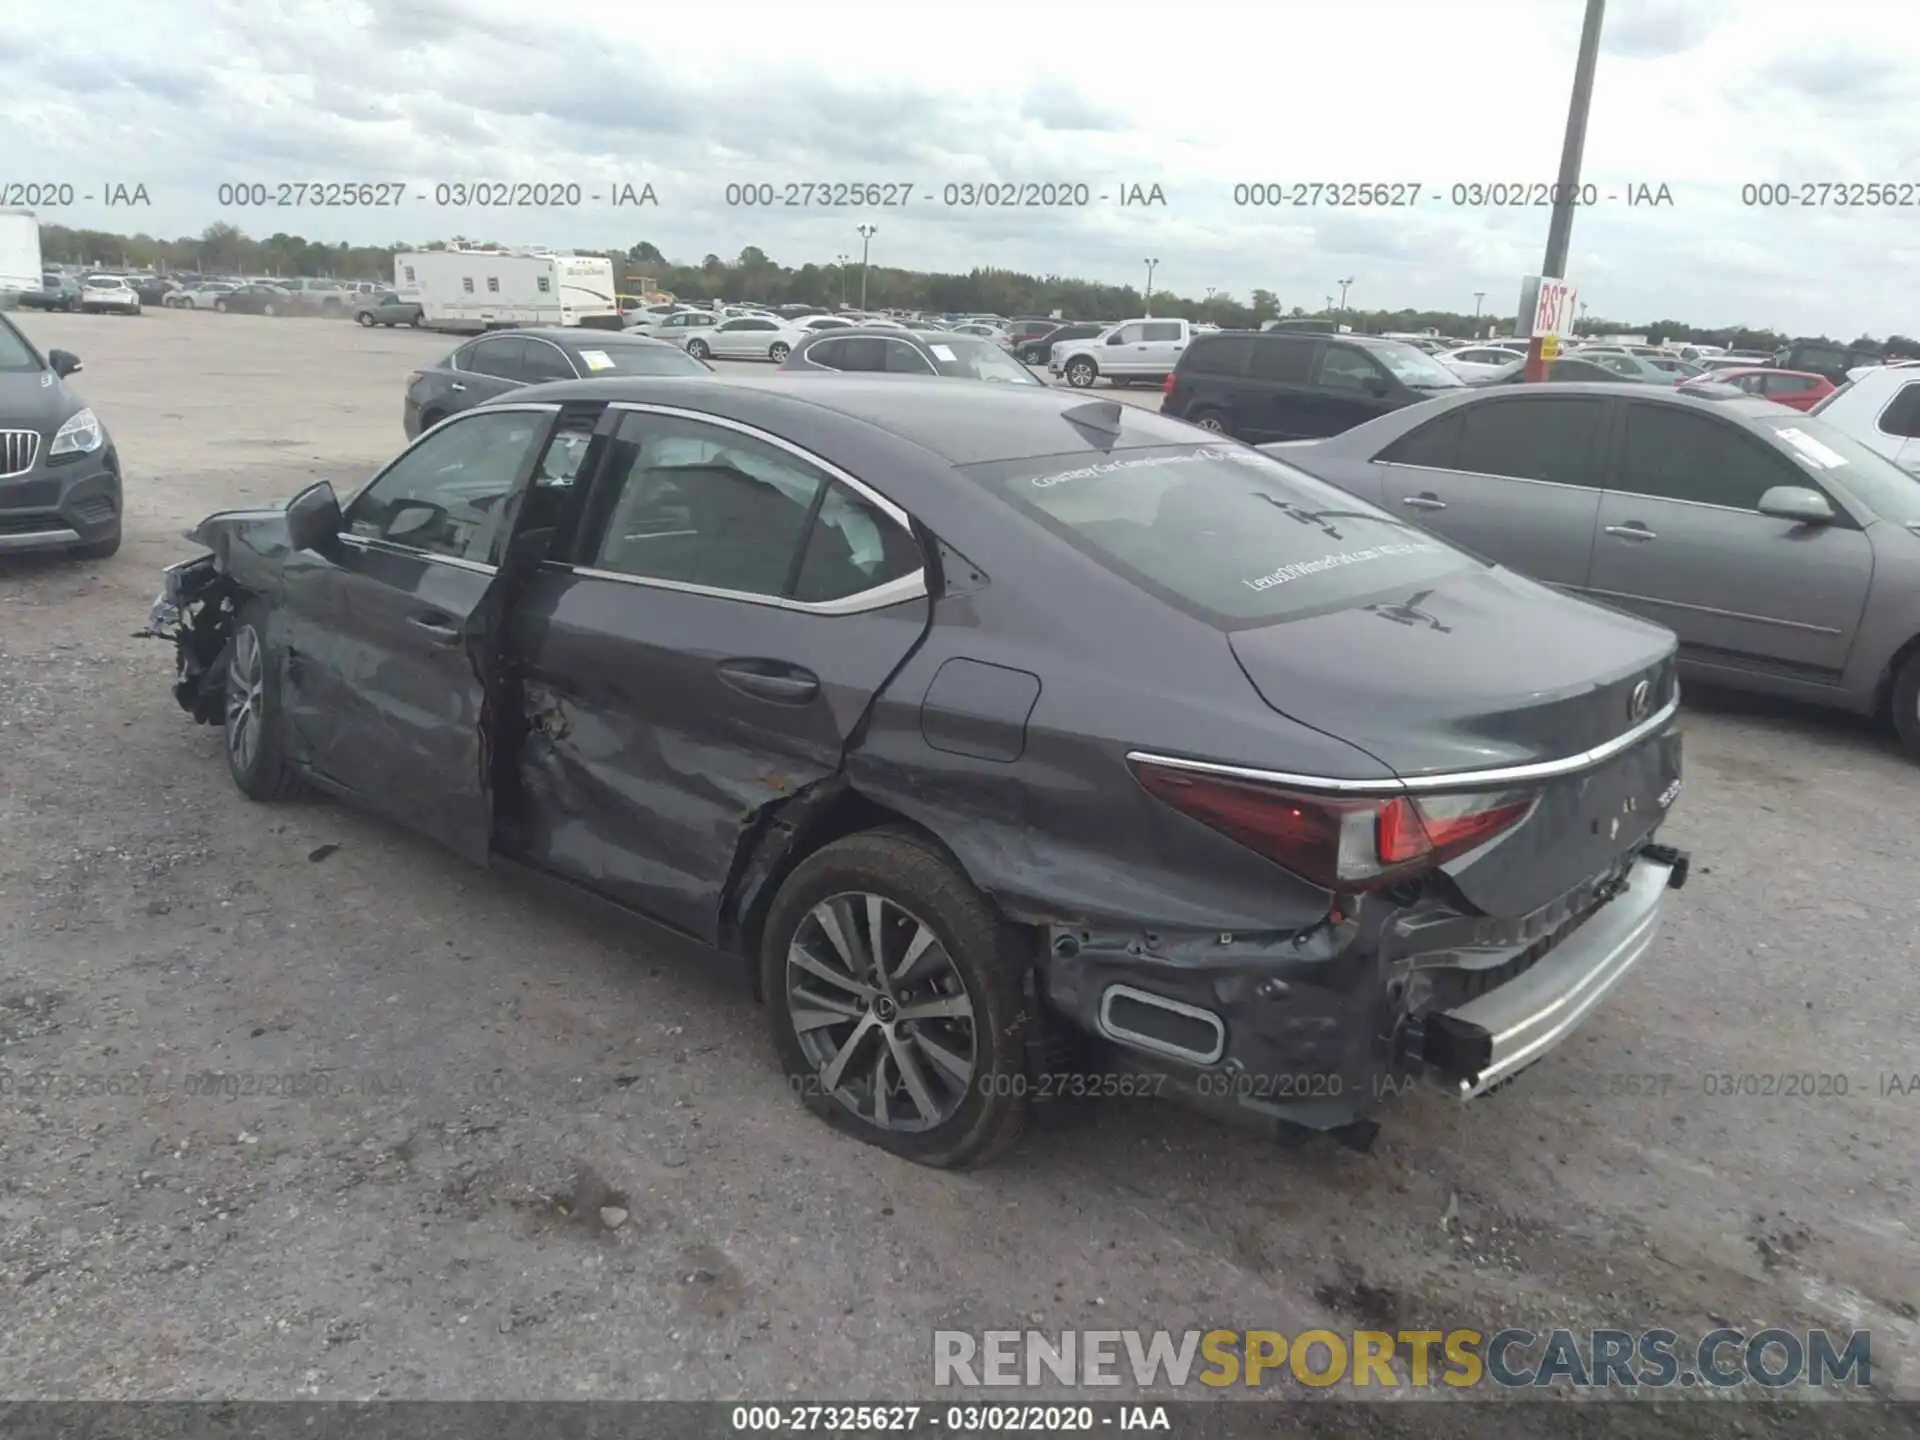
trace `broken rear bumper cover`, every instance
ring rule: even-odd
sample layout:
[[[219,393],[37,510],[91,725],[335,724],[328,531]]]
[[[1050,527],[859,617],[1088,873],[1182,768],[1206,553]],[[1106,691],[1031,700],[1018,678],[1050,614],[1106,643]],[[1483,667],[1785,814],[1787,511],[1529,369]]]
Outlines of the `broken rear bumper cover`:
[[[1115,1070],[1155,1073],[1168,1093],[1232,1118],[1332,1131],[1365,1121],[1383,1100],[1425,1082],[1465,1100],[1497,1089],[1558,1046],[1593,1012],[1654,944],[1666,892],[1684,885],[1691,865],[1687,853],[1649,841],[1601,875],[1529,916],[1497,922],[1431,903],[1367,910],[1305,936],[1112,936],[1056,928],[1040,982],[1050,1008],[1098,1042]]]

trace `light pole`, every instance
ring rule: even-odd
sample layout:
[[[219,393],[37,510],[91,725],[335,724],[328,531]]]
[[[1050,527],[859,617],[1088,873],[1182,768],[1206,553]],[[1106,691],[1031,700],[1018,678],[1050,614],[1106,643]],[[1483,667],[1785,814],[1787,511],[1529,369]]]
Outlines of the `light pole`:
[[[836,254],[836,265],[839,271],[840,289],[840,308],[844,310],[847,306],[847,281],[846,270],[851,258],[845,253]]]
[[[1587,0],[1563,144],[1563,150],[1541,275],[1557,279],[1564,279],[1574,212],[1574,198],[1578,187],[1606,0]],[[1547,368],[1539,337],[1530,339],[1525,380],[1531,382],[1545,380]]]
[[[1337,281],[1340,287],[1339,309],[1342,313],[1347,309],[1347,293],[1349,288],[1354,281],[1353,276]]]
[[[862,223],[856,229],[863,239],[861,282],[860,288],[861,310],[865,311],[867,302],[868,255],[871,238],[877,233],[877,227],[869,223]]]
[[[1151,305],[1153,272],[1161,262],[1156,258],[1148,258],[1144,261],[1146,268],[1146,286],[1144,294],[1144,317],[1151,318]]]
[[[1476,306],[1474,314],[1476,321],[1480,318],[1482,311],[1482,305],[1487,292],[1474,292],[1476,302]]]
[[[1585,317],[1587,310],[1587,301],[1578,301],[1579,323],[1579,329],[1582,334],[1586,333],[1585,326]]]

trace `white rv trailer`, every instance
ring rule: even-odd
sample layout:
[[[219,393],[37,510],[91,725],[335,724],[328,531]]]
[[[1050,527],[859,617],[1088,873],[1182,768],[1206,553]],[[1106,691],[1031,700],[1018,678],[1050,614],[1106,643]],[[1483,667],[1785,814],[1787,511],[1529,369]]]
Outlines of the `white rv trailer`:
[[[33,212],[19,209],[0,209],[0,308],[12,308],[21,293],[42,291],[42,258],[38,221]]]
[[[511,326],[583,326],[618,329],[621,324],[611,260],[541,248],[496,249],[455,249],[402,252],[395,254],[394,286],[402,299],[420,303],[425,327],[452,331],[475,332]]]

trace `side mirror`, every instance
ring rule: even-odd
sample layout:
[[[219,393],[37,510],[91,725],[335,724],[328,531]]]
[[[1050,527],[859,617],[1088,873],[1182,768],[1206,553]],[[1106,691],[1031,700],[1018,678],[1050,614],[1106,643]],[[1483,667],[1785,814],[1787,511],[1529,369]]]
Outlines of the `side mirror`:
[[[1107,337],[1105,344],[1110,345],[1117,345],[1125,343],[1123,334],[1117,332]]]
[[[51,349],[47,353],[48,364],[55,374],[63,378],[79,372],[83,367],[80,358],[71,352],[63,349]]]
[[[344,517],[335,492],[329,482],[321,481],[300,492],[287,504],[285,524],[287,528],[290,548],[297,551],[321,548],[339,535],[344,527]]]
[[[1826,496],[1811,488],[1792,486],[1775,486],[1766,491],[1761,498],[1757,508],[1762,515],[1807,525],[1823,525],[1832,523],[1837,516]]]

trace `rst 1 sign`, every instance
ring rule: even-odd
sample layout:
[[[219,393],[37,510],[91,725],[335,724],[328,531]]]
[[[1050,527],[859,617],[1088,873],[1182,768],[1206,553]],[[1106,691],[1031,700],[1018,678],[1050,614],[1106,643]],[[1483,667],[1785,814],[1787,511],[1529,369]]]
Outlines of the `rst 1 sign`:
[[[1576,287],[1564,279],[1534,276],[1524,280],[1518,313],[1527,338],[1551,336],[1563,339],[1572,338],[1578,314],[1578,293]]]

